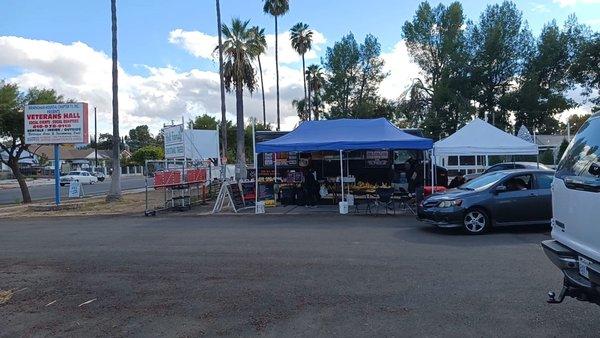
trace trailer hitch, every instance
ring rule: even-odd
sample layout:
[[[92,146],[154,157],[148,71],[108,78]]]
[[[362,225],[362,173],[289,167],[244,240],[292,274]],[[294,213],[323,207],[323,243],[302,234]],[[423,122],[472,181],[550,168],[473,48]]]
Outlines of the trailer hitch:
[[[562,303],[567,294],[570,290],[570,289],[567,285],[563,285],[563,286],[557,298],[555,292],[552,291],[548,292],[548,296],[547,303],[551,304],[555,304]]]

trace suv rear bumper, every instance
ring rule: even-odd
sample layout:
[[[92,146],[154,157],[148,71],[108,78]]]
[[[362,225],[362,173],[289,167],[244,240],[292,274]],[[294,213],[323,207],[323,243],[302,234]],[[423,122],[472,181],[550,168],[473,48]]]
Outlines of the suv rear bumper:
[[[598,303],[600,300],[600,265],[599,263],[589,259],[592,263],[587,268],[589,278],[582,276],[579,272],[579,264],[578,259],[581,255],[575,251],[563,245],[555,240],[547,240],[542,242],[542,247],[545,253],[552,262],[563,272],[565,279],[565,286],[571,289],[569,296]]]

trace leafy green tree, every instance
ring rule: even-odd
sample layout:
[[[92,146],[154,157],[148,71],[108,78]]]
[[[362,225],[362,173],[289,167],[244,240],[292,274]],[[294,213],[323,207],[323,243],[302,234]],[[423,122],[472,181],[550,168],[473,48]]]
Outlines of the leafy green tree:
[[[127,142],[132,152],[134,152],[139,149],[148,146],[153,146],[157,144],[154,138],[150,133],[147,125],[141,125],[130,130],[127,138]]]
[[[236,148],[237,168],[236,173],[239,173],[239,178],[246,178],[246,165],[244,127],[244,115],[243,92],[245,87],[252,93],[256,88],[255,72],[252,65],[252,61],[256,56],[256,49],[254,45],[253,35],[248,26],[250,21],[242,21],[238,19],[233,19],[230,27],[223,25],[222,32],[226,39],[223,44],[223,51],[225,60],[224,69],[224,75],[225,85],[228,92],[235,91],[236,97],[236,111],[237,119]]]
[[[189,126],[191,129],[210,130],[216,130],[220,122],[216,120],[216,118],[206,114],[204,114],[200,116],[197,116],[194,120],[190,122]]]
[[[592,109],[593,112],[600,111],[600,86],[600,33],[590,34],[589,30],[585,28],[579,27],[575,31],[574,35],[577,34],[580,38],[576,41],[579,41],[578,48],[576,49],[577,53],[573,66],[570,72],[575,81],[581,85],[585,89],[584,94],[589,97],[596,93],[596,96],[591,98],[591,102],[595,105]]]
[[[515,112],[516,126],[524,125],[542,134],[552,134],[558,132],[559,126],[556,116],[564,111],[576,107],[576,102],[566,96],[566,92],[573,87],[573,82],[569,75],[569,71],[574,58],[573,48],[576,38],[571,36],[569,26],[573,24],[568,22],[562,31],[553,20],[543,28],[534,50],[527,58],[521,78],[519,88],[516,92],[507,95],[508,107]]]
[[[265,91],[263,77],[263,73],[261,60],[260,56],[266,52],[267,45],[264,28],[259,28],[258,26],[254,26],[251,30],[251,34],[253,35],[253,43],[259,67],[260,80],[260,84],[262,95],[263,122],[264,125],[266,125],[266,112]]]
[[[25,105],[30,104],[41,104],[64,103],[65,101],[62,95],[58,95],[55,90],[47,89],[30,88],[26,94],[22,94],[16,84],[11,84],[0,80],[0,161],[10,168],[19,185],[22,195],[22,199],[23,203],[31,203],[31,196],[24,176],[20,170],[19,160],[24,151],[29,151],[29,145],[25,143],[24,128],[24,113]]]
[[[470,119],[472,110],[469,101],[471,87],[468,80],[468,67],[469,57],[464,29],[466,24],[461,3],[454,2],[447,6],[440,4],[433,9],[428,2],[421,2],[412,20],[405,22],[402,30],[410,56],[419,66],[422,70],[422,79],[415,79],[409,89],[405,92],[397,110],[399,118],[403,124],[412,127],[421,126],[427,135],[436,138],[441,134],[450,134],[454,132],[463,124]]]
[[[132,162],[138,165],[145,165],[146,160],[159,160],[164,159],[164,152],[163,148],[156,146],[151,145],[149,146],[145,146],[135,151],[132,155],[130,159]]]
[[[323,66],[329,75],[325,86],[324,100],[330,107],[327,118],[336,118],[351,116],[351,96],[358,77],[360,54],[359,46],[355,39],[354,35],[351,33],[341,38],[343,39],[334,43],[333,47],[328,47],[326,51],[326,55],[323,61]]]
[[[289,10],[289,0],[264,0],[263,12],[269,14],[273,16],[275,21],[275,52],[276,74],[276,86],[277,108],[277,130],[280,130],[280,102],[279,79],[278,49],[278,17],[286,14]]]
[[[569,120],[570,133],[573,137],[576,134],[583,125],[591,116],[591,114],[587,114],[579,115],[576,114],[569,116],[568,120]],[[567,129],[567,125],[565,124],[561,124],[561,130],[565,130]]]
[[[325,83],[323,100],[330,108],[326,118],[360,118],[375,117],[380,110],[383,101],[378,94],[380,83],[388,75],[383,70],[384,63],[380,55],[381,49],[378,41],[373,35],[367,35],[363,43],[359,45],[355,40],[354,35],[350,33],[334,44],[334,46],[327,49],[323,65],[329,76]]]
[[[509,113],[507,107],[502,105],[502,100],[511,88],[512,84],[521,74],[525,64],[525,60],[532,47],[531,34],[522,19],[522,14],[513,2],[505,1],[501,4],[488,5],[480,17],[478,24],[471,26],[468,39],[471,52],[471,63],[472,83],[475,89],[473,98],[478,104],[477,112],[480,118],[489,117],[490,122],[501,129],[508,130],[509,124]]]
[[[370,34],[365,37],[364,42],[360,45],[358,82],[355,95],[355,115],[359,117],[378,116],[382,114],[374,114],[377,110],[383,106],[382,101],[378,94],[379,87],[381,83],[389,74],[383,71],[384,62],[381,56],[381,46],[376,37]]]
[[[310,100],[308,99],[307,88],[305,59],[305,55],[312,47],[312,40],[313,32],[309,28],[307,24],[300,22],[292,27],[290,31],[290,39],[292,47],[297,53],[301,55],[302,59],[302,74],[304,89],[304,101],[309,103],[304,105],[305,110],[303,115],[307,116],[309,121],[311,119],[311,115],[309,111],[310,104]]]

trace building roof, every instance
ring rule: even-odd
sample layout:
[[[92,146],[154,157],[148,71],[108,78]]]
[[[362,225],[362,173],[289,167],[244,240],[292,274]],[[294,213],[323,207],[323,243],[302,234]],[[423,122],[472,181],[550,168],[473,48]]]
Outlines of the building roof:
[[[536,135],[535,137],[535,141],[539,146],[552,147],[559,147],[563,141],[567,138],[563,135],[546,135],[540,134],[542,135]]]
[[[94,158],[94,149],[90,148],[86,149],[77,149],[72,147],[60,146],[60,156],[61,160],[88,160]],[[47,158],[50,160],[54,160],[54,147],[50,145],[31,145],[29,148],[31,152],[32,152],[39,156],[43,154]],[[98,151],[98,158],[102,159],[110,157],[102,154],[101,155],[101,151]]]

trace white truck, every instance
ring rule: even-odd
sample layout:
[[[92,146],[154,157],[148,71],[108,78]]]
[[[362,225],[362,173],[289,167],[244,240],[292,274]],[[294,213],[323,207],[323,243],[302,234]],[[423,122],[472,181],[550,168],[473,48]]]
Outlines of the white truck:
[[[564,276],[563,288],[557,296],[553,291],[548,293],[548,303],[560,303],[568,296],[579,300],[592,302],[600,305],[600,113],[596,113],[584,124],[570,143],[558,166],[552,186],[553,215],[552,224],[552,240],[542,241],[542,246],[547,256],[562,272]]]

